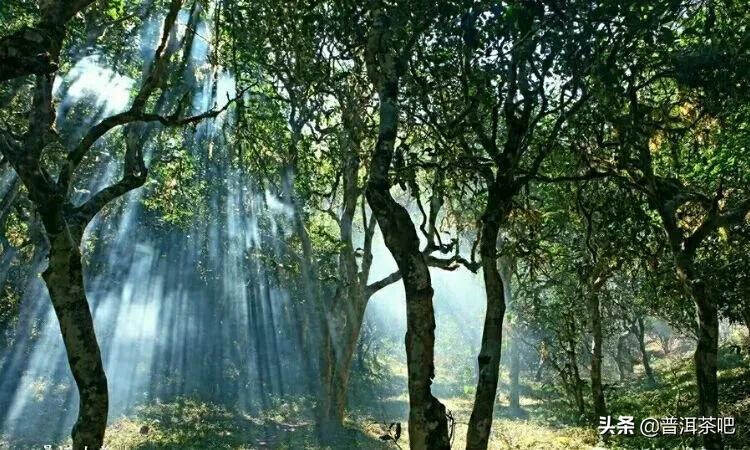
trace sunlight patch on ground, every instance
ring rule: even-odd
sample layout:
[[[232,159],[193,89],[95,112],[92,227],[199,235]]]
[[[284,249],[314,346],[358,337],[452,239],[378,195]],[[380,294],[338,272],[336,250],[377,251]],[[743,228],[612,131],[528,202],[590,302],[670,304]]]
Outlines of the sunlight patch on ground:
[[[493,423],[489,448],[498,450],[503,449],[591,449],[597,444],[597,436],[593,430],[581,427],[569,427],[561,429],[556,429],[539,423],[534,420],[496,417]],[[464,448],[466,440],[469,419],[474,398],[457,397],[443,400],[444,405],[453,413],[456,420],[456,427],[453,448]],[[498,413],[502,411],[501,404],[496,404],[495,408]]]

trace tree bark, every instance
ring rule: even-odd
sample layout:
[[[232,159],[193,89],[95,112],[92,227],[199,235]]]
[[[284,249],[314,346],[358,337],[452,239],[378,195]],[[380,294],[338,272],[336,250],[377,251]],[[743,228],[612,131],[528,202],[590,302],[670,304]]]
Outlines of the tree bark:
[[[366,191],[367,199],[378,221],[386,245],[393,256],[402,275],[406,295],[407,329],[405,340],[407,359],[408,385],[410,410],[409,415],[409,435],[411,448],[416,450],[429,449],[450,449],[445,407],[431,393],[431,386],[434,375],[434,339],[435,321],[432,301],[433,293],[430,274],[424,257],[418,246],[419,241],[414,225],[405,209],[392,198],[387,181],[387,172],[391,161],[396,133],[398,109],[396,105],[397,85],[391,84],[380,96],[380,132],[374,158],[374,170]]]
[[[342,347],[338,352],[332,352],[332,354],[338,353],[338,357],[332,365],[332,375],[328,391],[332,398],[329,409],[326,414],[329,421],[336,426],[342,426],[343,424],[347,401],[349,381],[353,357],[356,349],[360,332],[364,319],[364,309],[356,305],[357,310],[348,318],[352,321],[346,324],[343,335],[340,342]]]
[[[409,435],[411,448],[415,450],[450,449],[446,409],[431,393],[431,386],[434,375],[434,361],[435,319],[432,301],[433,293],[430,275],[425,255],[421,252],[415,226],[406,210],[390,194],[391,183],[389,173],[393,157],[399,122],[399,83],[406,66],[406,52],[394,39],[394,19],[386,14],[382,3],[372,12],[373,24],[368,36],[366,55],[369,78],[377,88],[379,103],[378,136],[372,156],[370,176],[366,190],[366,197],[381,230],[385,244],[394,258],[402,276],[406,296],[407,328],[405,339],[407,362],[409,401]]]
[[[222,110],[215,109],[196,116],[180,118],[179,114],[164,116],[144,112],[147,102],[163,76],[168,61],[167,40],[182,5],[181,0],[171,0],[168,13],[165,19],[161,42],[156,50],[151,70],[145,77],[129,111],[110,116],[89,129],[82,140],[68,153],[56,182],[52,182],[42,162],[44,149],[54,140],[53,124],[56,113],[53,101],[51,75],[38,75],[29,117],[29,128],[20,141],[6,139],[0,149],[20,177],[37,212],[40,216],[50,245],[48,266],[43,275],[58,320],[70,367],[79,392],[79,414],[72,431],[73,449],[97,449],[101,447],[107,422],[108,404],[107,381],[85,291],[80,244],[85,227],[108,203],[143,185],[148,172],[144,162],[142,135],[133,127],[125,127],[125,152],[122,178],[93,195],[81,205],[75,206],[69,198],[74,174],[96,141],[112,128],[137,122],[159,122],[165,126],[179,126],[197,122],[205,118],[216,117]],[[41,38],[51,64],[56,65],[65,32],[65,23],[78,12],[90,4],[92,0],[43,1],[39,28],[50,32]],[[7,51],[17,38],[15,34],[0,40],[0,73],[5,67],[2,62],[4,57],[17,57],[16,53]]]
[[[654,375],[650,363],[649,356],[647,352],[645,341],[645,325],[643,317],[637,317],[635,325],[635,329],[639,344],[639,349],[641,353],[642,357],[642,362],[644,367],[644,371],[650,383],[655,383]]]
[[[329,325],[329,317],[322,299],[314,268],[315,264],[312,246],[303,218],[302,206],[294,199],[295,223],[296,232],[301,240],[302,254],[302,281],[305,298],[309,303],[295,306],[299,311],[299,316],[302,320],[303,326],[300,332],[302,341],[300,345],[303,352],[303,361],[309,374],[313,376],[314,370],[308,356],[317,351],[317,362],[318,386],[311,380],[311,390],[319,394],[317,411],[320,428],[320,437],[326,439],[334,430],[336,424],[330,420],[330,412],[334,410],[333,397],[329,389],[335,382],[334,374],[336,365],[332,332]],[[310,322],[309,317],[313,317],[312,326]],[[313,347],[317,341],[317,348]]]
[[[696,309],[698,338],[697,345],[694,355],[698,396],[698,413],[704,417],[719,417],[717,366],[719,329],[718,310],[715,299],[711,298],[704,281],[695,275],[692,263],[685,255],[678,255],[676,261],[678,276],[687,292],[695,303]],[[716,433],[704,434],[703,441],[706,450],[723,449],[722,436]]]
[[[483,217],[480,251],[487,303],[480,352],[478,358],[478,378],[474,404],[469,422],[466,449],[487,449],[492,421],[498,381],[502,341],[502,327],[506,308],[504,284],[497,266],[497,241],[499,233],[501,212],[497,209],[499,189],[493,186],[488,199],[487,208]]]
[[[520,405],[519,385],[520,371],[520,353],[517,339],[513,338],[510,344],[510,353],[511,357],[510,366],[510,395],[509,406],[512,414],[517,415],[522,412]]]
[[[351,92],[343,88],[339,93],[343,111],[344,132],[342,136],[342,146],[346,151],[341,169],[343,184],[341,213],[338,219],[341,247],[338,260],[339,272],[338,286],[331,309],[334,325],[330,335],[334,342],[328,348],[331,375],[326,394],[331,397],[325,416],[331,427],[342,427],[344,420],[352,362],[357,346],[367,304],[371,294],[366,288],[372,260],[371,242],[375,229],[375,219],[367,220],[364,202],[362,197],[362,221],[365,242],[362,257],[361,271],[357,262],[353,234],[353,226],[357,208],[357,203],[363,191],[359,181],[361,141],[360,132],[362,128],[358,98],[350,96]]]
[[[504,271],[506,275],[505,280],[498,267],[497,243],[501,224],[505,219],[509,211],[509,200],[513,194],[513,188],[500,182],[506,178],[499,172],[496,179],[490,188],[487,204],[482,220],[482,233],[480,245],[480,252],[487,302],[487,306],[480,351],[478,358],[478,378],[474,404],[470,418],[467,436],[467,449],[486,449],[488,445],[493,416],[499,373],[502,345],[502,330],[506,304],[510,299],[509,273],[506,266]],[[519,409],[516,383],[515,410]],[[513,409],[513,395],[511,395],[511,408]]]
[[[631,366],[629,352],[627,348],[627,338],[629,333],[619,335],[617,343],[617,348],[615,358],[618,368],[619,377],[621,382],[627,380],[632,372],[632,368]]]
[[[358,130],[350,110],[346,109],[344,145],[347,151],[342,165],[343,191],[343,205],[339,221],[340,238],[342,247],[339,256],[339,265],[340,281],[333,314],[340,313],[343,324],[336,327],[339,332],[337,338],[338,346],[332,346],[331,354],[335,359],[331,381],[332,385],[329,390],[332,396],[331,408],[328,412],[328,418],[338,426],[343,425],[344,415],[347,401],[348,385],[352,361],[363,322],[365,310],[369,297],[365,293],[365,287],[369,264],[363,264],[361,277],[356,259],[352,232],[357,203],[361,190],[358,184],[358,172],[360,167]],[[363,210],[363,227],[367,228],[365,221]],[[365,233],[371,238],[369,227]]]
[[[697,312],[699,325],[698,343],[694,356],[696,367],[699,413],[704,417],[719,417],[717,365],[718,343],[718,313],[715,305],[704,299],[696,299]],[[710,450],[723,448],[721,434],[704,434],[704,446]]]
[[[108,398],[107,381],[95,332],[93,321],[85,293],[81,257],[79,249],[80,237],[70,235],[75,233],[66,228],[48,234],[50,244],[49,265],[43,274],[59,324],[68,359],[69,365],[79,391],[79,411],[77,420],[72,430],[73,449],[97,449],[102,448],[108,413]]]
[[[0,39],[0,82],[23,76],[35,74],[47,74],[56,71],[58,67],[57,62],[50,53],[50,49],[56,39],[47,27],[24,27],[16,32]]]
[[[43,2],[40,12],[40,20],[38,24],[32,27],[24,27],[13,33],[0,38],[0,82],[32,74],[40,75],[52,73],[58,69],[61,46],[66,34],[66,24],[71,18],[91,4],[94,0],[78,0],[66,1],[58,0]]]
[[[602,385],[602,347],[603,341],[601,325],[601,317],[599,296],[597,292],[593,292],[589,294],[588,304],[591,323],[591,331],[593,338],[593,344],[590,376],[591,380],[592,396],[594,404],[595,422],[598,423],[598,417],[607,416],[606,405]]]

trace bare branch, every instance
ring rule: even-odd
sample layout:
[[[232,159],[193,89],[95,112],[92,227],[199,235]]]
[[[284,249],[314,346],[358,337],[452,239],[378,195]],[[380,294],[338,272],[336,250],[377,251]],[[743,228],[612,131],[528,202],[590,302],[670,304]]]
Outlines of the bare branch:
[[[449,271],[453,271],[457,269],[461,266],[463,266],[473,273],[477,273],[481,265],[478,263],[467,260],[456,253],[455,255],[450,258],[440,258],[430,255],[424,255],[428,266],[438,268]]]
[[[365,298],[368,298],[381,289],[402,279],[400,271],[396,271],[385,277],[377,281],[366,286],[365,291]]]
[[[529,180],[550,183],[567,182],[575,182],[614,177],[616,178],[620,176],[615,173],[607,171],[602,172],[594,169],[591,169],[584,173],[579,175],[552,177],[541,175],[533,175],[529,174]]]

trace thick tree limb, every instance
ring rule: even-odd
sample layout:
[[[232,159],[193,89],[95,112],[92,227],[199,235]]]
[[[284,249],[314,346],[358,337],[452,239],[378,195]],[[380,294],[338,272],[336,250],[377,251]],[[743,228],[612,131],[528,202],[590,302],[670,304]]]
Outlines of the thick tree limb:
[[[720,227],[736,223],[741,222],[750,211],[750,198],[747,198],[736,207],[723,213],[718,213],[718,204],[708,212],[708,217],[684,240],[683,249],[688,255],[693,255],[706,237]]]
[[[368,298],[381,289],[402,279],[402,274],[398,270],[381,279],[366,286],[365,291],[365,298]]]
[[[618,175],[612,172],[606,171],[598,171],[594,169],[591,169],[584,173],[579,175],[561,176],[553,177],[542,175],[533,175],[529,174],[529,179],[532,181],[551,183],[566,182],[575,182],[614,177],[618,177]]]
[[[57,70],[59,64],[51,57],[49,49],[52,45],[52,39],[48,31],[40,27],[33,28],[25,27],[13,33],[0,39],[0,81],[5,81],[24,76],[36,74],[48,74]]]
[[[48,74],[57,70],[59,65],[58,58],[61,44],[66,34],[66,24],[71,18],[91,4],[93,0],[55,0],[44,3],[41,11],[42,15],[40,23],[33,27],[24,27],[17,31],[0,39],[0,81],[5,81],[15,78],[34,74],[39,75]]]

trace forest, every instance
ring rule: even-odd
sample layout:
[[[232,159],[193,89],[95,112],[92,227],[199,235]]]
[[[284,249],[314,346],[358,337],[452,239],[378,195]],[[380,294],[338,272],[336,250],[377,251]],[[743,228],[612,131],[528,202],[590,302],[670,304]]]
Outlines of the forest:
[[[0,449],[55,448],[90,449],[449,449],[750,448],[750,8],[745,0],[0,0]]]

